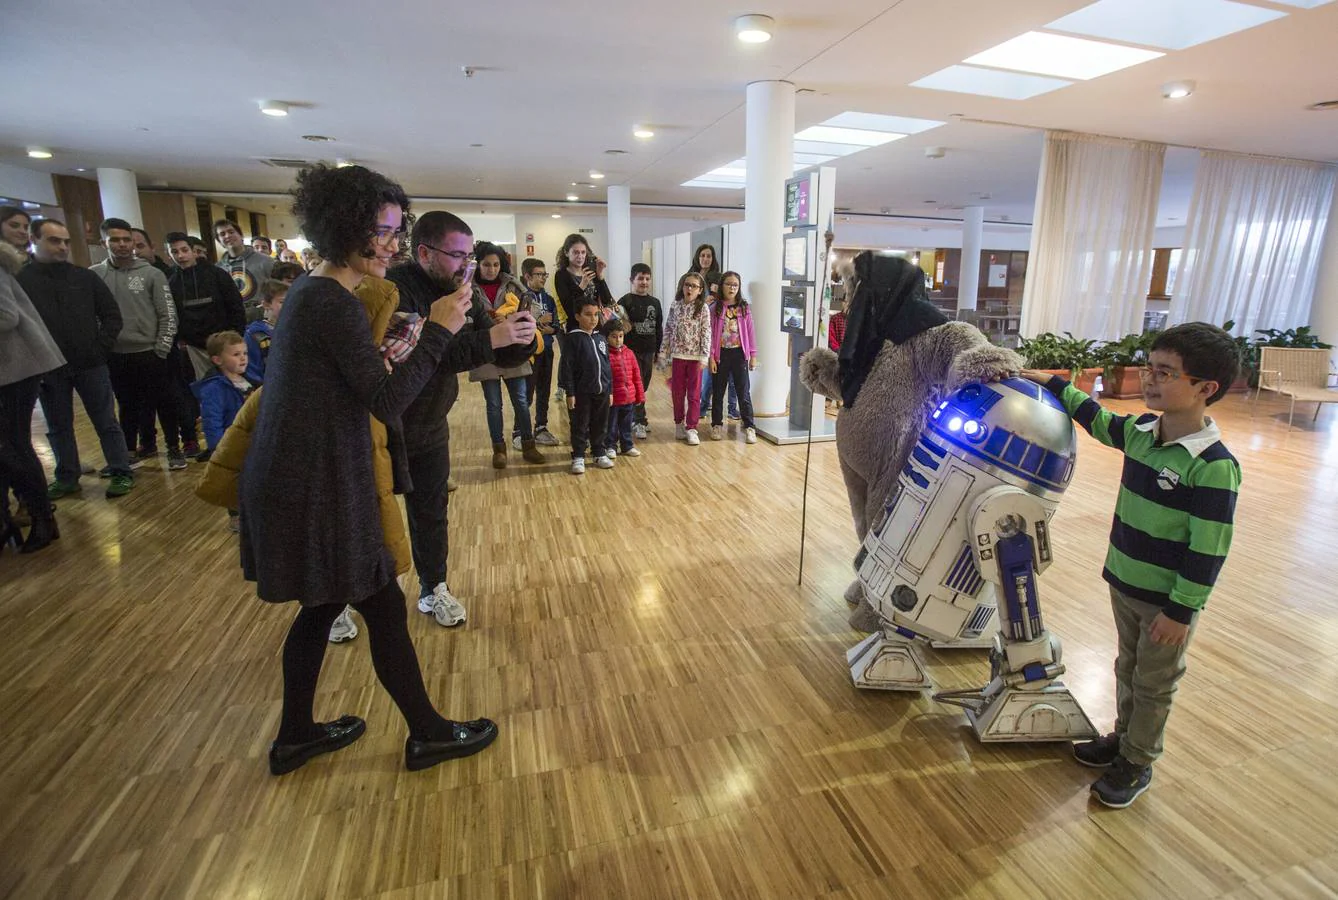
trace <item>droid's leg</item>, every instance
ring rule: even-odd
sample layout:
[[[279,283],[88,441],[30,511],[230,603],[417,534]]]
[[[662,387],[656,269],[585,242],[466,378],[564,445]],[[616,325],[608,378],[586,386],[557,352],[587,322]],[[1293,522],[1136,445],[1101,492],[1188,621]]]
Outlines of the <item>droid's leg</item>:
[[[1064,672],[1061,641],[1045,629],[1037,589],[1038,561],[1048,564],[1050,556],[1047,527],[1025,495],[1005,489],[986,497],[977,507],[973,519],[977,553],[983,570],[999,589],[1000,630],[991,653],[991,682],[982,690],[945,692],[935,698],[962,707],[981,741],[1028,742],[1054,740],[1082,740],[1097,737],[1097,732],[1076,699],[1058,679]]]

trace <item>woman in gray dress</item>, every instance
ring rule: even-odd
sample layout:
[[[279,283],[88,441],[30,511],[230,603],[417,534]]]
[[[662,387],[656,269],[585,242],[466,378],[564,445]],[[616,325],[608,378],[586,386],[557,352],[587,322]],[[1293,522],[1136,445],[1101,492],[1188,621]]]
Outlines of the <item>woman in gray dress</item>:
[[[396,420],[431,377],[452,334],[461,328],[470,305],[469,287],[435,301],[412,355],[390,371],[368,336],[366,313],[352,291],[365,275],[382,277],[402,238],[409,201],[397,183],[360,166],[336,168],[319,165],[298,174],[293,211],[323,262],[291,287],[271,348],[256,426],[240,481],[242,566],[263,601],[301,604],[283,649],[284,702],[279,733],[269,753],[274,775],[294,770],[313,757],[351,744],[366,730],[364,721],[352,715],[321,724],[313,719],[313,699],[331,624],[347,604],[359,612],[367,625],[375,673],[403,714],[409,729],[405,758],[408,769],[420,769],[482,750],[497,736],[497,725],[486,719],[459,723],[439,716],[427,694],[408,630],[406,606],[382,532],[374,481],[368,413],[387,423]],[[517,342],[530,342],[535,325],[527,315],[513,322]]]

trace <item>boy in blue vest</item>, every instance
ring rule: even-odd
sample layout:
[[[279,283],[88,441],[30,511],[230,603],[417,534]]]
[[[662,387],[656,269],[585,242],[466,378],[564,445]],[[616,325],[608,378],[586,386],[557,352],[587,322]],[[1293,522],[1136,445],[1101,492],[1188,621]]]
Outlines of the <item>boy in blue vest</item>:
[[[207,461],[250,394],[259,384],[247,377],[248,354],[244,337],[233,330],[212,334],[208,339],[206,349],[217,372],[191,385],[192,389],[200,404],[202,425],[208,448],[200,460]],[[238,531],[238,518],[236,510],[229,510],[230,526],[233,531]]]
[[[1185,652],[1229,550],[1241,473],[1239,464],[1222,442],[1219,429],[1204,411],[1223,396],[1239,371],[1239,353],[1229,333],[1207,323],[1189,323],[1168,329],[1156,338],[1142,379],[1146,405],[1162,415],[1120,416],[1106,410],[1061,377],[1025,370],[1022,375],[1044,386],[1062,402],[1074,420],[1100,442],[1123,451],[1125,459],[1103,575],[1109,585],[1118,641],[1115,667],[1117,714],[1113,733],[1074,746],[1074,756],[1081,764],[1107,770],[1090,788],[1100,803],[1113,808],[1126,808],[1150,785],[1153,764],[1162,754],[1164,730],[1178,682],[1185,672]]]

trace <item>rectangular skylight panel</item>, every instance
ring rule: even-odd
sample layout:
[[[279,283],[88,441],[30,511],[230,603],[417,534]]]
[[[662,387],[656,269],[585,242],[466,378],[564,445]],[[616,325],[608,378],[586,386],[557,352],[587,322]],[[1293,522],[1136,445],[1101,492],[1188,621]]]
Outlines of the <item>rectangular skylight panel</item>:
[[[682,187],[696,187],[718,189],[740,190],[745,187],[745,183],[707,181],[702,179],[696,179],[682,183]]]
[[[730,165],[714,169],[707,173],[709,176],[729,177],[742,178],[746,177],[746,169],[742,166]]]
[[[802,153],[796,152],[793,156],[794,162],[809,165],[819,165],[830,161],[838,157],[828,154]]]
[[[1324,5],[1334,0],[1272,0],[1277,3],[1307,9],[1315,8]]]
[[[864,145],[840,144],[826,142],[795,139],[793,143],[793,153],[802,153],[824,154],[834,157],[846,156],[867,149]]]
[[[833,127],[826,125],[817,125],[805,129],[795,135],[795,140],[814,141],[858,145],[864,147],[878,146],[905,137],[905,133],[890,133],[858,129]]]
[[[892,133],[915,134],[946,124],[942,121],[857,112],[845,112],[822,123],[823,125]]]
[[[1069,79],[1090,80],[1165,55],[1161,52],[1060,35],[1032,31],[1019,36],[966,59],[965,63]]]
[[[1023,100],[1068,86],[1074,82],[1058,79],[955,64],[910,84],[914,87],[1016,100]]]
[[[1162,0],[1101,0],[1048,24],[1045,28],[1109,40],[1177,50],[1194,46],[1283,17],[1285,12],[1224,0],[1177,0],[1173,4]]]

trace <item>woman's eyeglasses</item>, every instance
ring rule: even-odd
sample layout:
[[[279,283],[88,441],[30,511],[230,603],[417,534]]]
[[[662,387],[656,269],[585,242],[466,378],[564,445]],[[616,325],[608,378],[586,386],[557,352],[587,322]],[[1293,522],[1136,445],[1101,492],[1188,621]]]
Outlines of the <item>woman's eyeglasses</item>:
[[[384,245],[389,243],[393,240],[402,241],[407,237],[407,230],[402,227],[394,228],[387,226],[381,226],[374,229],[373,234],[374,239],[379,243]]]
[[[1164,384],[1178,380],[1183,377],[1188,380],[1191,384],[1199,382],[1205,379],[1187,375],[1178,371],[1162,367],[1152,367],[1139,370],[1140,379],[1144,381],[1150,381],[1155,384]]]

